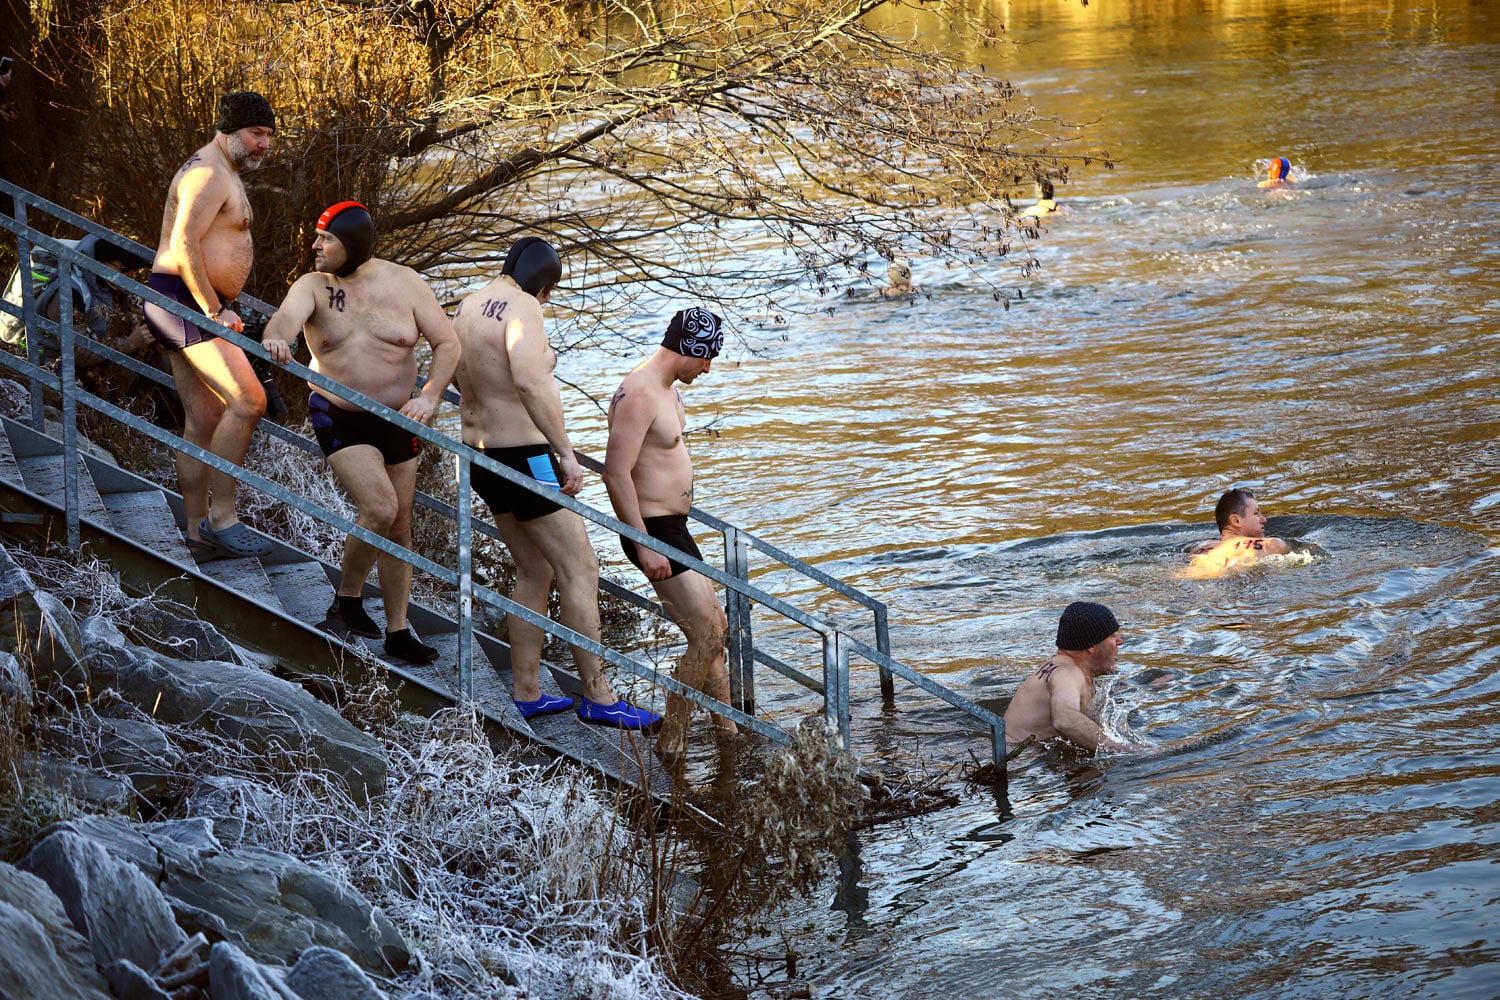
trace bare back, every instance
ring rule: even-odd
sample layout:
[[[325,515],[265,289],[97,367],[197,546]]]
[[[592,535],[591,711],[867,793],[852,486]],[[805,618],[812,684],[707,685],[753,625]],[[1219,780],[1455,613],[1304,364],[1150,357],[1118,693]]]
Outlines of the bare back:
[[[1211,577],[1233,570],[1244,569],[1258,562],[1265,555],[1284,555],[1290,552],[1290,546],[1283,538],[1258,538],[1227,536],[1213,546],[1195,554],[1185,572],[1188,577],[1195,578]]]
[[[638,499],[640,514],[644,517],[686,514],[692,506],[694,485],[691,459],[684,440],[685,410],[680,394],[673,385],[665,385],[643,364],[627,375],[611,400],[609,416],[612,449],[616,440],[614,432],[618,414],[629,408],[632,422],[644,427],[637,455],[629,470]]]
[[[178,275],[192,288],[194,274],[201,274],[222,297],[231,298],[241,293],[253,265],[252,218],[251,208],[239,173],[228,163],[216,142],[210,142],[192,155],[176,172],[168,190],[154,271]]]
[[[548,438],[524,403],[517,379],[530,386],[529,378],[536,382],[538,391],[545,390],[538,377],[543,371],[550,384],[557,357],[547,342],[540,303],[507,276],[501,276],[463,300],[453,322],[463,348],[458,378],[461,394],[461,414],[464,442],[479,448],[515,447],[548,443]]]

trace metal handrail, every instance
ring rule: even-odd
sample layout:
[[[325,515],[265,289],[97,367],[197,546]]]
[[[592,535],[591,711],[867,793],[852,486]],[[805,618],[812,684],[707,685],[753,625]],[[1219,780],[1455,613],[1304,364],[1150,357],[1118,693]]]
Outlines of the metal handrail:
[[[1003,720],[890,657],[884,605],[731,524],[694,508],[695,518],[724,532],[730,573],[680,551],[554,489],[548,489],[475,450],[294,361],[279,366],[329,394],[380,417],[458,458],[457,505],[451,509],[458,526],[458,566],[454,571],[375,534],[249,470],[229,462],[82,389],[74,381],[74,350],[80,335],[91,351],[122,361],[126,356],[75,331],[72,294],[61,296],[58,322],[37,315],[29,281],[23,281],[21,317],[28,328],[56,333],[62,360],[57,377],[38,364],[36,337],[29,337],[26,361],[0,351],[0,364],[31,376],[33,424],[42,428],[41,388],[45,386],[62,395],[64,452],[76,453],[75,404],[79,401],[142,434],[274,497],[459,589],[459,693],[472,701],[472,602],[475,597],[540,629],[779,743],[790,742],[785,732],[539,614],[473,581],[472,571],[471,470],[474,464],[572,511],[606,529],[675,560],[724,586],[744,615],[744,640],[749,640],[748,609],[752,600],[822,637],[824,712],[839,730],[846,748],[850,743],[848,654],[855,651],[880,669],[883,693],[896,673],[990,728],[995,762],[1004,767]],[[117,244],[130,244],[147,256],[152,251],[1,179],[0,188],[14,198],[15,218],[0,214],[0,226],[16,237],[21,267],[30,267],[30,245],[42,245],[58,257],[60,286],[67,289],[72,267],[79,267],[185,320],[202,325],[203,315],[35,230],[25,222],[27,205]],[[877,648],[873,648],[748,582],[746,551],[750,545],[876,612]],[[75,462],[64,465],[69,545],[77,546],[79,518]],[[271,360],[259,343],[221,326],[217,335],[255,357]],[[784,665],[744,643],[738,651],[747,672],[756,660],[780,670]],[[133,362],[130,370],[165,383],[160,373]],[[790,667],[782,672],[817,690],[818,685]],[[267,316],[275,310],[249,296],[240,296]],[[279,437],[307,440],[267,420]],[[6,313],[19,315],[11,304],[0,302]]]

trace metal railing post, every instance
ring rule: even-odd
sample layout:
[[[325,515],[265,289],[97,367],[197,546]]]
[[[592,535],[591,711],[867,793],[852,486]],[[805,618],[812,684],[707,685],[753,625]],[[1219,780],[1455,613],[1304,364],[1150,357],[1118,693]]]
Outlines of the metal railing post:
[[[751,613],[753,607],[747,596],[737,590],[726,590],[726,606],[728,621],[728,653],[730,688],[730,704],[749,714],[754,714],[755,695],[754,682],[754,652]],[[731,527],[723,530],[726,573],[745,583],[749,583],[749,545],[740,529]]]
[[[75,383],[76,372],[73,281],[73,263],[64,257],[59,259],[56,280],[59,284],[60,326],[59,348],[60,352],[60,374],[64,496],[67,548],[77,553],[81,542],[80,529],[79,460],[77,442]],[[28,336],[29,351],[33,341],[41,338]]]
[[[473,539],[471,497],[471,464],[464,456],[457,456],[457,475],[456,512],[458,559],[457,563],[459,600],[458,679],[460,695],[465,702],[474,702],[473,651]]]
[[[890,656],[890,643],[887,610],[883,604],[874,611],[876,634],[876,648],[886,656]],[[879,669],[879,680],[881,696],[885,703],[894,702],[894,674],[882,664]]]
[[[35,309],[36,301],[33,287],[31,254],[32,245],[25,235],[28,229],[25,197],[17,194],[12,196],[15,220],[23,228],[17,239],[18,267],[22,297],[23,319],[26,332],[27,360],[34,365],[39,363],[38,331],[37,316]],[[33,378],[29,385],[29,397],[31,425],[34,430],[43,431],[45,426],[44,405],[41,385]]]
[[[841,633],[835,630],[824,634],[824,652],[825,716],[836,726],[846,750],[851,748],[851,728],[849,694],[849,661],[848,648]]]

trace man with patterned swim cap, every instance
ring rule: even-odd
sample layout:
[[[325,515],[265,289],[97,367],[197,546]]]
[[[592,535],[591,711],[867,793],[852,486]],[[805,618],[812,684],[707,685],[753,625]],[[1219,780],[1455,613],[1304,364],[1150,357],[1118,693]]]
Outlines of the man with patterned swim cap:
[[[252,214],[241,173],[258,167],[270,147],[276,119],[268,101],[255,91],[227,93],[221,100],[216,135],[181,165],[169,185],[158,248],[147,283],[150,288],[207,317],[201,324],[189,322],[147,301],[144,316],[152,335],[165,348],[184,411],[184,438],[233,463],[242,463],[257,424],[266,408],[266,394],[242,349],[214,336],[216,326],[242,333],[244,324],[231,305],[247,280],[253,263]],[[236,480],[178,452],[176,462],[185,515],[188,544],[197,560],[226,556],[257,556],[269,553],[271,545],[239,522],[236,511]]]
[[[429,422],[457,368],[461,346],[445,313],[421,275],[409,268],[373,256],[375,230],[369,211],[358,202],[344,201],[329,207],[318,220],[312,244],[315,269],[297,280],[266,327],[263,344],[278,364],[291,360],[293,341],[305,330],[313,370],[421,423]],[[420,448],[417,436],[310,383],[309,414],[319,444],[358,513],[356,524],[408,549],[412,547],[411,520]],[[407,621],[412,565],[351,536],[346,540],[336,597],[323,626],[330,631],[384,639],[385,654],[419,664],[436,660],[439,651],[415,638]],[[377,569],[386,620],[383,631],[362,606],[363,587],[372,567]],[[431,350],[428,378],[420,393],[413,396],[418,370],[417,346],[425,338]]]
[[[458,376],[464,442],[538,485],[533,489],[476,466],[472,470],[472,486],[489,507],[499,533],[512,554],[517,572],[511,599],[545,617],[551,589],[556,580],[562,624],[598,643],[600,636],[597,559],[580,516],[547,498],[547,492],[577,495],[584,477],[565,427],[560,393],[553,375],[557,357],[547,341],[542,311],[563,275],[560,256],[544,239],[526,236],[509,250],[500,276],[463,300],[454,319],[465,352]],[[508,624],[514,702],[524,719],[574,710],[573,699],[540,690],[540,667],[544,631],[511,615]],[[572,655],[583,687],[576,714],[584,722],[642,730],[656,724],[660,717],[614,696],[597,655],[573,646]]]
[[[1040,743],[1062,738],[1086,750],[1134,751],[1148,749],[1138,744],[1123,743],[1107,738],[1094,713],[1095,679],[1115,672],[1120,644],[1119,625],[1111,609],[1099,603],[1076,601],[1067,605],[1059,619],[1055,654],[1021,683],[1004,714],[1006,741],[1014,746],[1034,736]]]
[[[722,320],[708,310],[695,307],[675,313],[657,351],[626,375],[610,402],[608,440],[604,478],[617,519],[697,559],[702,557],[686,524],[693,497],[693,471],[684,439],[685,409],[675,383],[689,384],[708,371],[723,345]],[[679,563],[622,537],[620,542],[628,559],[646,574],[670,618],[683,631],[688,646],[673,670],[678,680],[728,704],[730,691],[725,661],[726,617],[711,580]],[[665,719],[656,745],[659,752],[676,755],[684,750],[692,711],[683,697],[669,693]],[[730,719],[714,714],[713,722],[722,734],[735,734],[738,729]]]

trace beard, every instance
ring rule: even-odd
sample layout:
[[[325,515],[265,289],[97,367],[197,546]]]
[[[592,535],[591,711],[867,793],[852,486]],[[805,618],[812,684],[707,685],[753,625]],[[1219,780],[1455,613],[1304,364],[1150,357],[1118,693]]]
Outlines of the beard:
[[[261,165],[264,153],[251,153],[243,141],[239,138],[238,134],[230,134],[228,141],[228,153],[231,164],[239,171],[252,170],[256,169]]]

